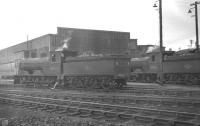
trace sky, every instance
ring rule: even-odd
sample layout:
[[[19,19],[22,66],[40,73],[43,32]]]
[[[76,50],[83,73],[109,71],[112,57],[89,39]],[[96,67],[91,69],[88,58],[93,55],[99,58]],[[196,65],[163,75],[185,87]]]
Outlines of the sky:
[[[93,29],[104,30],[119,31],[130,32],[131,38],[138,39],[138,44],[142,45],[149,44],[159,44],[159,14],[157,8],[152,8],[156,0],[0,0],[0,49],[1,49],[26,41],[27,39],[27,34],[29,40],[49,33],[56,34],[57,30],[57,27],[67,27],[74,28]],[[163,0],[163,44],[167,49],[171,48],[175,50],[188,48],[190,44],[190,40],[195,40],[195,19],[191,17],[193,15],[187,13],[189,8],[191,8],[190,4],[194,2],[194,0]],[[192,11],[194,12],[194,8]]]

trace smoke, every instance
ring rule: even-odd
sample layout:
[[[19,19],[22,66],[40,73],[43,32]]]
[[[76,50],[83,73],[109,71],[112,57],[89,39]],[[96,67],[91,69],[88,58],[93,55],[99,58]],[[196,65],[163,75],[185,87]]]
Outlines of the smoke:
[[[159,52],[160,50],[159,51],[159,46],[155,46],[157,45],[148,47],[146,53]]]
[[[72,38],[72,35],[73,31],[67,31],[66,37],[65,38],[62,43],[63,43],[63,44],[62,48],[65,49],[69,49],[69,43]]]
[[[57,48],[55,51],[62,51],[66,49],[69,49],[69,42],[71,41],[72,37],[72,35],[73,31],[67,31],[67,33],[64,39],[61,41],[62,45],[62,46]]]
[[[68,37],[67,38],[63,40],[63,44],[62,48],[64,49],[68,49],[69,47],[69,41],[73,38],[71,37],[72,36]]]

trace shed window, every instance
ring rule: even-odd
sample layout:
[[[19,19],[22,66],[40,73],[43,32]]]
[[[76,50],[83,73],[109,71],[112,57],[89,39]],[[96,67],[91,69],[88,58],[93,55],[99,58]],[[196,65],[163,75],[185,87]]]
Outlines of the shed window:
[[[47,54],[46,53],[42,53],[41,52],[40,57],[47,57]]]
[[[31,53],[31,58],[36,58],[37,56],[38,55],[34,52]]]

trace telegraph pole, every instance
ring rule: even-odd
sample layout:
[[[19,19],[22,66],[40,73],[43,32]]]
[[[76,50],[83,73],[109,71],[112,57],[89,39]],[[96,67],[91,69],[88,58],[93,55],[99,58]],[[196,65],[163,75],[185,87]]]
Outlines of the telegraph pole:
[[[163,84],[163,78],[164,80],[163,75],[163,34],[162,19],[162,0],[159,0],[159,20],[160,24],[159,22],[160,28],[160,50],[161,60],[161,64],[160,79],[160,83]]]
[[[159,19],[160,33],[160,52],[162,56],[163,54],[163,34],[162,21],[162,0],[159,0]],[[163,60],[163,56],[160,57],[162,57],[161,60],[162,62]]]
[[[163,60],[164,62],[163,53],[163,30],[162,23],[163,25],[162,20],[162,0],[158,0],[159,4],[159,30],[160,44],[159,42],[160,48],[160,53],[161,57],[160,64],[161,65],[160,68],[159,80],[162,85],[163,82],[163,78],[164,80],[163,73]],[[153,7],[157,7],[156,2]]]
[[[198,28],[198,9],[197,4],[198,4],[200,3],[196,1],[195,4],[195,17],[196,31],[196,47],[198,53],[199,51],[199,41]]]
[[[196,37],[196,51],[199,52],[199,39],[198,26],[198,6],[196,5],[200,4],[200,2],[198,1],[193,2],[195,3],[190,4],[190,6],[194,6],[194,8],[190,8],[188,12],[188,13],[192,13],[191,9],[195,9],[195,23]]]

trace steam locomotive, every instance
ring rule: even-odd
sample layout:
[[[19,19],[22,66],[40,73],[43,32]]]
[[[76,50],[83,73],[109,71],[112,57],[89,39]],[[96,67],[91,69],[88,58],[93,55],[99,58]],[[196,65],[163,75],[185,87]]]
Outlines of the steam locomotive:
[[[112,88],[120,88],[126,84],[126,79],[128,75],[129,65],[129,58],[122,56],[97,56],[73,57],[69,57],[71,52],[67,51],[60,52],[51,52],[50,59],[41,61],[41,59],[24,60],[20,62],[19,67],[20,70],[18,75],[14,77],[16,82],[23,84],[33,83],[38,85],[47,84],[52,87],[55,83],[57,78],[63,81],[62,86],[66,87],[77,88],[105,88],[103,89]]]
[[[171,51],[167,51],[163,54],[164,56],[163,62],[161,62],[161,55],[158,53],[151,54],[147,55],[144,57],[137,58],[133,58],[131,61],[131,70],[130,81],[137,82],[145,82],[150,83],[154,82],[159,82],[161,78],[160,78],[162,73],[162,79],[163,83],[181,84],[190,85],[199,85],[200,83],[200,54],[194,50],[188,49],[176,52]]]
[[[3,62],[0,61],[0,73],[2,78],[6,78],[10,77],[14,78],[14,84],[20,84],[29,85],[41,87],[42,86],[47,86],[52,87],[56,83],[60,84],[57,86],[72,88],[101,88],[105,89],[120,88],[125,85],[128,77],[129,72],[129,68],[130,58],[124,53],[127,49],[130,34],[125,32],[115,32],[111,31],[91,30],[82,29],[66,28],[60,28],[59,26],[57,34],[49,34],[23,43],[9,48],[1,51],[0,54],[1,55],[5,54],[2,59]]]

